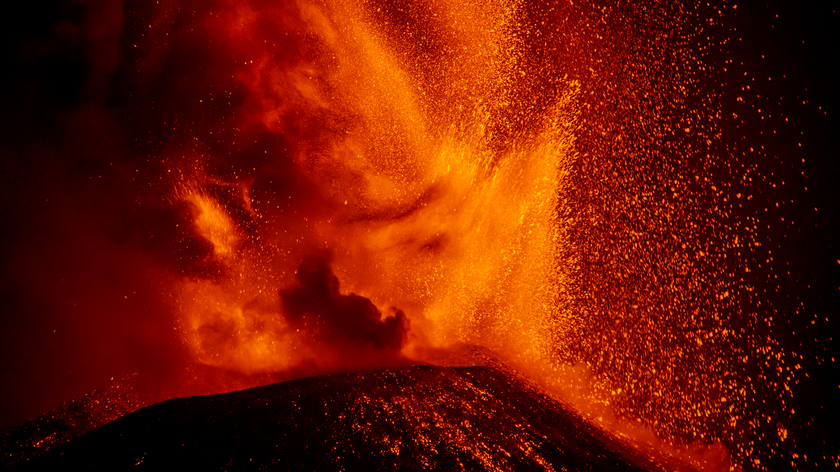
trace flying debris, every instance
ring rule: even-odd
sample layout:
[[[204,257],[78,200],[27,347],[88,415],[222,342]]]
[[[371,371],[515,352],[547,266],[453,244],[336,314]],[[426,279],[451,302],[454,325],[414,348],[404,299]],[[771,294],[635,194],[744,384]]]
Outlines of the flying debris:
[[[836,409],[835,339],[840,266],[837,262],[835,77],[836,11],[828,7],[659,0],[276,0],[67,0],[21,4],[24,12],[5,17],[0,123],[0,432],[22,424],[55,432],[55,436],[20,433],[17,452],[53,448],[43,461],[87,460],[94,445],[118,459],[153,465],[163,449],[193,436],[208,459],[243,464],[252,440],[255,461],[287,460],[295,468],[290,453],[313,447],[312,461],[363,461],[370,466],[513,468],[648,467],[627,450],[658,451],[700,470],[772,470],[840,464],[836,427],[827,420]],[[565,406],[559,407],[495,370],[417,368],[462,345],[483,346]],[[88,397],[69,411],[57,406],[123,378],[133,378],[143,398],[109,396],[115,408],[106,412]],[[112,433],[138,434],[151,414],[171,423],[160,442],[121,443]],[[344,374],[217,397],[197,397],[337,372]],[[126,416],[59,447],[60,442],[144,405],[181,397]],[[571,428],[563,431],[539,418],[544,414]],[[255,411],[282,428],[269,431]],[[252,403],[261,393],[283,402]],[[240,429],[253,420],[261,437]]]

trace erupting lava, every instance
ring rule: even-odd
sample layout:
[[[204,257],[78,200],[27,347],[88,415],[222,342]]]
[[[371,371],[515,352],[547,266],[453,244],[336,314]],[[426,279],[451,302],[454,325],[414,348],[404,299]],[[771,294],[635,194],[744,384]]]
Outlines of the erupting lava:
[[[752,161],[753,148],[729,137],[745,120],[740,104],[764,107],[761,97],[731,99],[727,76],[734,32],[724,28],[738,6],[689,6],[671,2],[549,2],[525,0],[431,0],[163,1],[152,4],[99,0],[81,8],[81,23],[61,22],[54,34],[78,35],[91,64],[80,101],[59,125],[68,137],[43,155],[61,155],[64,149],[92,149],[66,165],[67,177],[38,177],[55,184],[46,201],[82,187],[83,177],[104,179],[46,213],[68,228],[62,248],[87,247],[59,275],[113,274],[117,281],[100,283],[103,302],[85,302],[94,311],[127,313],[126,331],[145,333],[137,345],[154,346],[150,339],[176,339],[149,371],[165,364],[174,372],[153,382],[162,396],[231,390],[279,378],[441,360],[449,348],[482,345],[606,429],[643,447],[664,450],[699,468],[763,467],[761,461],[799,459],[795,446],[779,446],[788,436],[785,416],[804,356],[771,337],[772,313],[764,309],[759,255],[768,242],[759,219],[766,176]],[[18,274],[33,287],[55,284],[50,275]],[[95,291],[72,280],[67,293]],[[134,309],[119,305],[133,286]],[[88,254],[101,263],[74,264]],[[109,135],[101,150],[90,143]],[[151,310],[166,318],[147,322]]]
[[[565,224],[559,223],[558,208],[575,155],[573,130],[576,125],[578,82],[566,78],[531,98],[541,101],[539,117],[529,117],[516,96],[523,68],[517,46],[515,5],[428,5],[441,20],[428,24],[395,6],[342,2],[326,5],[305,2],[289,5],[221,4],[198,21],[207,42],[222,41],[231,59],[234,81],[225,85],[241,94],[219,132],[224,157],[215,149],[200,158],[175,159],[180,199],[190,206],[196,233],[212,247],[200,263],[215,270],[185,279],[180,296],[180,325],[190,348],[202,362],[245,372],[280,370],[306,362],[331,368],[385,363],[404,346],[400,328],[384,342],[376,331],[412,320],[405,353],[460,343],[480,344],[530,359],[550,359],[564,315],[557,301],[571,262],[557,257],[558,248],[570,245]],[[302,256],[326,250],[344,288],[386,311],[397,310],[398,316],[351,330],[374,330],[352,336],[367,353],[360,365],[348,343],[311,343],[315,321],[302,322],[277,295],[289,285]],[[227,156],[239,141],[249,146],[265,141],[263,156]],[[416,34],[429,38],[411,45],[412,55],[398,47]],[[238,173],[212,171],[221,161],[242,168]],[[339,322],[348,331],[340,310],[325,310],[336,313],[328,324]],[[474,19],[460,11],[466,7],[482,12]]]

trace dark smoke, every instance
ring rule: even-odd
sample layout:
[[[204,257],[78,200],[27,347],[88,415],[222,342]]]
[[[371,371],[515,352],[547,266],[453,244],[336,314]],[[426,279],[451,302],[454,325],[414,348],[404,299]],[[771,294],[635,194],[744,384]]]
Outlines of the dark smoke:
[[[54,0],[20,5],[18,13],[3,17],[0,84],[0,304],[0,432],[117,379],[136,373],[155,391],[195,377],[195,366],[177,330],[173,287],[183,278],[217,280],[224,270],[212,257],[212,246],[194,231],[191,205],[172,199],[173,191],[196,154],[204,156],[208,174],[225,181],[253,180],[252,193],[258,212],[276,211],[271,223],[289,228],[287,240],[308,240],[302,218],[320,201],[314,185],[301,176],[291,157],[296,145],[310,141],[313,124],[290,123],[287,134],[272,133],[242,117],[258,105],[233,77],[245,69],[243,52],[216,39],[219,29],[202,26],[222,10],[218,2],[169,1],[162,5],[147,2]],[[278,45],[274,59],[291,67],[308,59],[302,55],[304,35],[272,30]],[[220,202],[250,237],[252,232],[224,191],[205,184],[208,195]],[[291,30],[301,23],[287,1],[272,6]],[[378,339],[367,344],[387,350],[390,342]],[[258,51],[246,58],[263,57]]]
[[[399,352],[405,342],[409,324],[404,312],[397,309],[392,316],[382,319],[382,313],[369,299],[355,294],[342,295],[339,290],[339,280],[334,274],[327,258],[319,256],[312,256],[303,261],[296,273],[298,285],[281,291],[281,300],[286,318],[293,327],[302,328],[311,333],[318,341],[333,347],[339,346],[343,351],[351,348],[360,349],[374,349],[395,354]]]

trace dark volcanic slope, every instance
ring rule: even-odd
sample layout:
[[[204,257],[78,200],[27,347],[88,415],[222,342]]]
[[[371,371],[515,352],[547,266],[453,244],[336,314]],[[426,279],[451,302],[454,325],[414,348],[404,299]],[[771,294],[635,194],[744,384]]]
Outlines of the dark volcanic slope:
[[[71,466],[104,470],[137,469],[162,470],[392,470],[396,469],[625,471],[638,470],[625,459],[628,453],[570,412],[511,375],[490,367],[416,367],[325,376],[280,383],[226,394],[170,400],[136,411],[49,452],[23,467],[41,470],[72,470]]]

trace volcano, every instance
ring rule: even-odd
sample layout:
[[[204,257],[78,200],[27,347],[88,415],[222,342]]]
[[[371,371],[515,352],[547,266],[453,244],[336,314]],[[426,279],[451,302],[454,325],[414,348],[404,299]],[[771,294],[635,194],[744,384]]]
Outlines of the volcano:
[[[12,470],[58,470],[76,466],[89,470],[159,470],[163,469],[224,470],[533,470],[626,471],[659,469],[657,465],[604,432],[506,369],[489,366],[453,367],[418,365],[409,367],[318,376],[222,394],[173,399],[145,407],[16,466]]]
[[[56,0],[25,5],[6,20],[0,112],[0,434],[31,420],[2,441],[0,467],[56,468],[76,461],[105,468],[178,462],[188,468],[305,468],[572,469],[653,466],[613,437],[679,457],[698,468],[719,467],[757,471],[838,467],[836,343],[840,279],[836,74],[837,14],[830,6],[727,1],[387,0]],[[589,423],[494,366],[409,368],[457,345],[484,346],[597,422]],[[294,379],[383,368],[407,368],[302,381]],[[265,401],[242,389],[295,380],[270,388]],[[232,397],[193,397],[234,392]]]

